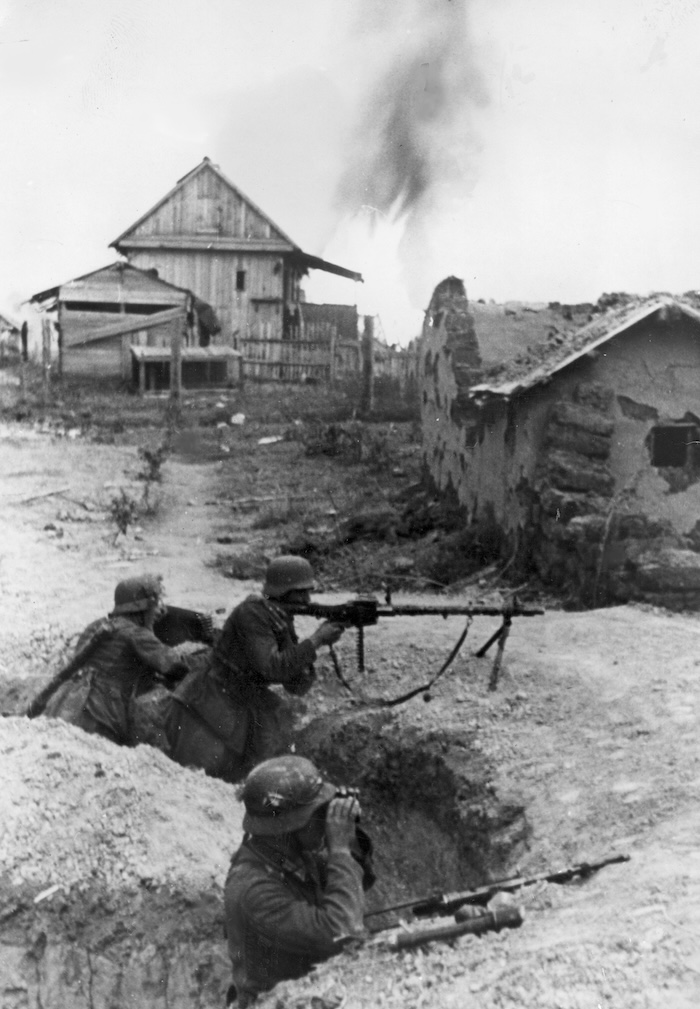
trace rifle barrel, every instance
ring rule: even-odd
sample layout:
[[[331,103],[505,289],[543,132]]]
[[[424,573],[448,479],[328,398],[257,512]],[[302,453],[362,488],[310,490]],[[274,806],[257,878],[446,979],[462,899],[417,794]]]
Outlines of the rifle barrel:
[[[594,863],[581,863],[552,872],[538,874],[530,877],[514,876],[501,879],[469,891],[436,894],[431,896],[394,905],[369,912],[364,917],[368,918],[396,911],[410,909],[416,917],[423,917],[441,911],[452,911],[465,904],[485,904],[498,892],[512,892],[539,882],[564,883],[577,876],[586,876],[608,865],[630,861],[630,855],[618,854]]]

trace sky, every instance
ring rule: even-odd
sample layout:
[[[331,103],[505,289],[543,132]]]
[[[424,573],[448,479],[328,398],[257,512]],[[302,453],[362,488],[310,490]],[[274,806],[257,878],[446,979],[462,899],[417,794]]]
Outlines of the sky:
[[[148,0],[0,0],[0,117],[4,149],[0,163],[0,311],[21,318],[30,295],[115,260],[109,244],[207,155],[304,250],[363,273],[364,285],[313,271],[306,283],[308,300],[355,303],[362,313],[378,313],[388,342],[404,344],[417,334],[434,286],[450,273],[464,279],[469,299],[593,302],[605,291],[682,291],[700,288],[700,0]]]

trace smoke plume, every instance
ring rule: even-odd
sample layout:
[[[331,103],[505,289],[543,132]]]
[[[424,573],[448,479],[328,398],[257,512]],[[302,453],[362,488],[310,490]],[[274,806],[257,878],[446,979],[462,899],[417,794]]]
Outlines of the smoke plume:
[[[346,212],[355,213],[363,204],[395,218],[416,210],[442,183],[470,184],[474,147],[471,113],[487,101],[486,91],[476,63],[475,49],[469,34],[466,0],[407,0],[384,7],[380,16],[374,0],[368,0],[357,30],[382,48],[384,65],[368,91],[356,129],[348,166],[338,188],[339,203]]]

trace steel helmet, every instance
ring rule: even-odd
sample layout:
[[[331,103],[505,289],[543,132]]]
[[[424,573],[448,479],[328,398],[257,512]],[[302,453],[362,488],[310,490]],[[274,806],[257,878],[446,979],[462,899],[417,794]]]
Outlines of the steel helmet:
[[[116,585],[114,597],[114,607],[111,615],[144,612],[161,598],[163,590],[161,576],[147,574],[123,580]]]
[[[295,590],[314,589],[314,579],[313,570],[308,561],[301,557],[294,555],[283,555],[271,561],[267,568],[263,590],[264,595],[274,599],[279,599],[289,592]]]
[[[242,797],[246,810],[243,821],[243,830],[254,835],[278,835],[299,830],[307,824],[316,810],[330,801],[336,795],[336,787],[325,781],[313,763],[305,758],[293,755],[285,755],[264,761],[251,771],[245,781],[242,791]]]

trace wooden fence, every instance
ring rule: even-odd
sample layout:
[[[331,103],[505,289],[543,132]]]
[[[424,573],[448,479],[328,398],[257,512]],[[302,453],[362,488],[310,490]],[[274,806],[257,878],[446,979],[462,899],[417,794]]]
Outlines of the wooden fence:
[[[245,379],[261,381],[296,382],[313,381],[321,383],[331,383],[349,373],[358,373],[360,368],[360,343],[341,343],[333,338],[329,340],[307,339],[301,340],[265,339],[249,337],[241,340],[240,345],[243,355],[243,370]]]
[[[243,375],[246,380],[300,383],[306,381],[330,384],[353,375],[361,376],[363,367],[362,344],[359,339],[354,341],[340,340],[333,334],[319,339],[268,339],[257,336],[242,338],[238,344],[243,356]],[[394,348],[375,340],[372,367],[374,377],[386,376],[394,378],[403,390],[416,379],[417,355],[415,348]]]

